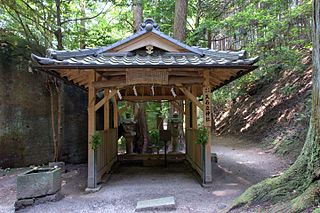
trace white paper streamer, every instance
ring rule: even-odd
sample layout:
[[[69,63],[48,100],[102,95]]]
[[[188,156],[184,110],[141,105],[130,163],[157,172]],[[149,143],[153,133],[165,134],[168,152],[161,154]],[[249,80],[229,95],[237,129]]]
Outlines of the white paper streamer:
[[[151,86],[151,90],[153,97],[155,95],[154,90],[154,85]]]
[[[122,99],[122,94],[121,96],[120,90],[117,90],[117,94],[120,100]]]
[[[175,92],[173,87],[172,86],[171,90],[170,90],[174,98],[177,96]]]
[[[133,88],[134,95],[137,96],[138,96],[138,95],[135,85]]]

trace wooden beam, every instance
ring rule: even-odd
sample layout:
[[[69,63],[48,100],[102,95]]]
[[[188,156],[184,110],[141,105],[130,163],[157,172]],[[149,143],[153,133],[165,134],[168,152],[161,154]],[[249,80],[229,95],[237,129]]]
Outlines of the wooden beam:
[[[181,77],[173,76],[169,76],[169,79],[168,83],[169,85],[182,84],[199,84],[203,82],[201,81],[203,81],[201,76],[197,77]]]
[[[109,93],[108,94],[106,92],[104,97],[104,98],[97,103],[94,107],[95,111],[96,111],[101,107],[115,95],[117,91],[115,90],[113,90]],[[107,94],[107,97],[106,95]]]
[[[189,91],[184,87],[181,85],[176,85],[185,95],[187,97],[195,104],[201,109],[203,110],[203,105],[204,104],[200,103],[201,102],[197,100],[196,96],[195,96]]]
[[[158,101],[163,100],[184,100],[187,98],[184,96],[177,96],[175,97],[167,95],[163,95],[165,96],[124,96],[123,95],[122,100],[133,101],[155,101],[160,100]]]
[[[126,81],[125,77],[120,77],[122,78],[116,77],[112,77],[110,78],[108,79],[110,80],[103,80],[101,81],[95,82],[94,86],[96,89],[107,88],[113,88],[122,87],[126,86]]]
[[[130,86],[126,84],[126,80],[125,76],[114,76],[109,78],[106,80],[95,82],[94,86],[95,86],[96,89],[107,88],[117,88],[119,87]],[[201,76],[197,77],[170,76],[168,80],[168,85],[183,84],[200,84],[204,81],[203,80]],[[152,85],[153,83],[154,82],[150,82],[149,85]]]
[[[174,72],[168,72],[169,76],[181,76],[190,77],[192,76],[197,77],[201,77],[201,74],[199,72],[195,71],[176,71]]]

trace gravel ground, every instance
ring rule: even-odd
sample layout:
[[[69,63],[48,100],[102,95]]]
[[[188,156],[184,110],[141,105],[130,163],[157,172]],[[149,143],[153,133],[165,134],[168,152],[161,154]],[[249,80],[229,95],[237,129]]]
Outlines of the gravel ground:
[[[115,170],[108,181],[102,185],[102,189],[98,192],[91,194],[85,194],[84,191],[86,183],[86,165],[67,165],[68,172],[63,175],[62,192],[65,196],[62,200],[38,205],[21,210],[19,212],[41,213],[82,212],[94,212],[119,213],[134,212],[137,201],[141,200],[158,198],[170,196],[174,196],[176,200],[177,208],[176,212],[216,212],[223,209],[247,188],[251,185],[265,178],[278,174],[286,168],[286,162],[273,155],[253,146],[252,144],[232,138],[222,137],[213,137],[213,146],[212,151],[218,154],[218,164],[213,164],[213,176],[214,182],[211,188],[202,188],[189,167],[182,163],[178,164],[169,164],[168,168],[158,167],[142,167],[135,165],[122,165]],[[16,175],[26,170],[24,167],[6,172],[2,171],[0,174],[0,212],[14,212],[13,206],[15,201],[15,185]]]

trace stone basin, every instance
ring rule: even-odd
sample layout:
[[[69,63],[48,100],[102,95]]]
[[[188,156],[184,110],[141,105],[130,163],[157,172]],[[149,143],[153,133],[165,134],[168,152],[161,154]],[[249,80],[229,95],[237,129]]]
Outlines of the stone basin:
[[[55,194],[60,191],[61,187],[61,168],[36,168],[25,172],[17,176],[17,200],[42,197]]]

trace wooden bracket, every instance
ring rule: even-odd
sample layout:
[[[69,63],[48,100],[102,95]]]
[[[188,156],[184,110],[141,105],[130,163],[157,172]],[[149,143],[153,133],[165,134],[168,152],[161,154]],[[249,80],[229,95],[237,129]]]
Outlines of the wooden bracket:
[[[178,84],[179,85],[176,85],[185,95],[186,96],[195,104],[202,110],[203,110],[203,104],[199,101],[197,99],[194,95],[183,86]]]
[[[113,90],[107,95],[109,96],[106,96],[96,104],[95,105],[94,107],[96,112],[100,107],[101,107],[108,101],[116,94],[117,90]]]

